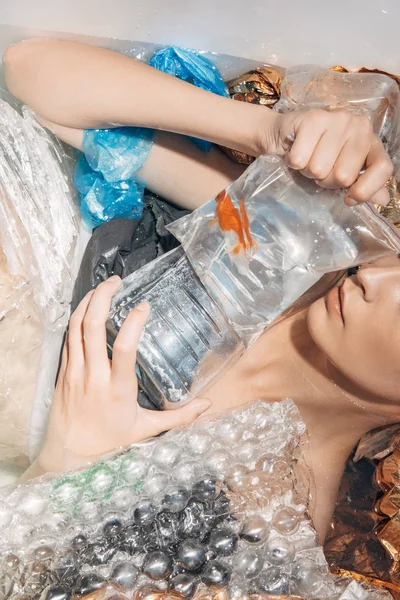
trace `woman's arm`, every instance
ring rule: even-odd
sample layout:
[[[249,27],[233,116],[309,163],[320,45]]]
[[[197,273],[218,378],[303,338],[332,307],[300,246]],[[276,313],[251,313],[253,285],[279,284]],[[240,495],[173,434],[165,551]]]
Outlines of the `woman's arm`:
[[[79,129],[134,125],[198,137],[257,156],[264,153],[285,155],[289,165],[301,171],[324,187],[349,187],[346,198],[349,205],[365,201],[386,205],[390,197],[384,185],[392,172],[392,165],[380,141],[373,133],[370,121],[364,117],[355,116],[346,111],[311,111],[277,114],[263,107],[229,100],[205,91],[121,54],[100,48],[56,40],[35,40],[16,45],[5,51],[4,62],[7,85],[12,93],[33,108],[39,116],[59,126]]]
[[[173,203],[190,210],[194,210],[217,195],[223,189],[242,174],[244,170],[244,166],[234,163],[214,145],[209,152],[203,152],[187,138],[183,136],[166,132],[157,131],[148,158],[138,174],[150,190]],[[58,138],[77,149],[82,151],[83,130],[75,129],[52,123],[42,118],[38,118],[40,122],[54,133]]]
[[[258,106],[236,103],[191,85],[129,57],[106,49],[57,40],[32,40],[9,48],[4,55],[7,84],[11,92],[44,118],[54,123],[78,129],[100,128],[135,125],[207,139],[218,144],[234,147],[255,156],[261,153],[254,136],[261,114],[263,119],[272,123],[277,115]]]

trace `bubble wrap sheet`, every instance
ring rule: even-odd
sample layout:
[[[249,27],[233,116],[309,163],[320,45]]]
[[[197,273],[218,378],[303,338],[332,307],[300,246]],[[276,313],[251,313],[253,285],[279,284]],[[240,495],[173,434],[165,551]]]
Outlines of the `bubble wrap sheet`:
[[[5,92],[0,92],[0,244],[0,337],[0,461],[12,459],[21,465],[26,461],[29,427],[36,388],[39,404],[51,399],[54,387],[54,380],[62,332],[69,315],[69,304],[75,272],[85,238],[80,227],[80,221],[69,176],[69,160],[58,143],[38,124],[31,112],[17,107]]]
[[[307,446],[304,423],[291,400],[273,404],[256,403],[239,411],[203,420],[132,447],[127,451],[104,460],[83,471],[53,479],[46,477],[17,488],[0,498],[0,598],[10,600],[23,599],[64,600],[82,597],[121,600],[182,600],[189,598],[209,600],[298,596],[308,599],[359,600],[385,598],[385,594],[330,577],[324,556],[308,514],[309,497],[313,482],[302,449]]]

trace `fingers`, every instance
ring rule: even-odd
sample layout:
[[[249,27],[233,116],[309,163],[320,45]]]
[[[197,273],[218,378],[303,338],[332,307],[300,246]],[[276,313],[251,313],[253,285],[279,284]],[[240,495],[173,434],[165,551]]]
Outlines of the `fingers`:
[[[390,196],[384,188],[387,181],[391,176],[393,172],[393,166],[380,140],[376,137],[372,144],[366,159],[366,170],[359,177],[355,183],[351,186],[346,195],[346,204],[349,199],[355,201],[355,203],[373,201],[378,204],[387,205]]]
[[[298,124],[294,123],[293,127],[294,131],[295,139],[286,155],[286,163],[292,168],[298,170],[302,170],[306,169],[311,159],[315,149],[324,133],[325,133],[325,127],[318,127],[308,126],[301,121]]]
[[[346,195],[346,204],[353,205],[362,202],[371,202],[387,205],[388,195],[384,187],[392,172],[391,162],[380,140],[374,135],[370,120],[364,116],[355,116],[351,112],[343,110],[330,112],[321,110],[312,110],[301,113],[284,115],[286,120],[280,134],[287,137],[292,131],[296,137],[286,157],[289,166],[301,171],[305,176],[315,179],[324,188],[350,188]],[[364,167],[366,172],[359,175]]]
[[[315,174],[318,170],[318,165],[326,165],[326,167],[319,170],[318,184],[325,188],[334,189],[339,187],[346,188],[350,187],[358,178],[364,166],[366,158],[370,149],[370,140],[362,136],[355,136],[351,137],[343,144],[342,139],[329,141],[329,135],[327,132],[323,137],[314,154],[311,164],[311,168]],[[328,159],[314,159],[317,154],[326,155]],[[325,138],[327,146],[323,147],[322,143]]]
[[[137,349],[142,331],[150,312],[150,307],[148,303],[142,302],[132,310],[126,318],[118,334],[113,347],[112,372],[112,376],[115,382],[123,383],[132,379],[135,374],[135,369],[137,353]]]
[[[173,410],[161,411],[156,411],[140,409],[139,414],[142,419],[143,425],[141,428],[145,437],[155,436],[161,433],[177,427],[187,425],[195,420],[210,408],[211,403],[208,399],[202,398],[198,398],[181,408]]]
[[[67,340],[68,346],[68,369],[74,368],[74,369],[83,367],[84,363],[84,353],[82,329],[83,320],[92,297],[94,293],[94,289],[84,297],[72,315],[69,322],[68,336]]]
[[[119,277],[114,276],[109,279],[98,286],[91,298],[86,310],[82,325],[84,345],[84,349],[85,361],[89,377],[95,373],[99,375],[109,372],[109,366],[106,337],[106,323],[110,309],[112,298],[120,286],[121,281]]]

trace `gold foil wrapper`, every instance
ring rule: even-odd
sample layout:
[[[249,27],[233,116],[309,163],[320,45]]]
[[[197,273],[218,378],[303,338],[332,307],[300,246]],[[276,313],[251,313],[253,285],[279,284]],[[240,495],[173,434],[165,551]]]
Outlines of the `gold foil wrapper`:
[[[265,66],[250,71],[226,83],[227,84],[231,98],[240,101],[265,106],[272,109],[280,97],[280,87],[283,77],[281,73],[275,69]],[[240,164],[249,165],[254,161],[254,157],[239,151],[230,149],[225,147],[220,147],[231,159]]]
[[[387,551],[394,562],[394,567],[396,567],[399,562],[400,554],[400,516],[396,513],[382,528],[378,534],[378,538],[382,545]]]
[[[385,207],[377,207],[378,211],[385,217],[399,227],[400,223],[400,183],[394,178],[396,177],[391,177],[386,184],[386,186],[389,192],[390,198],[389,204]]]
[[[392,434],[386,437],[384,428],[369,434],[360,443],[355,455],[359,462],[349,461],[342,483],[338,506],[334,516],[331,533],[324,547],[332,571],[340,575],[350,576],[360,581],[364,581],[387,589],[396,600],[400,600],[400,447],[396,425],[386,429]],[[362,450],[364,450],[369,459],[361,458]],[[393,447],[393,440],[399,445]],[[386,449],[383,443],[386,438]],[[386,457],[379,460],[382,455]]]

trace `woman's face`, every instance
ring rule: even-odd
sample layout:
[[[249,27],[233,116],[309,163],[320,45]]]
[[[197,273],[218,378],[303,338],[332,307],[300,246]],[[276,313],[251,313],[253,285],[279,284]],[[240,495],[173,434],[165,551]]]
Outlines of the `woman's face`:
[[[355,275],[348,277],[309,307],[308,324],[310,335],[330,361],[346,378],[369,393],[395,402],[400,401],[400,259],[394,254],[361,267]]]

